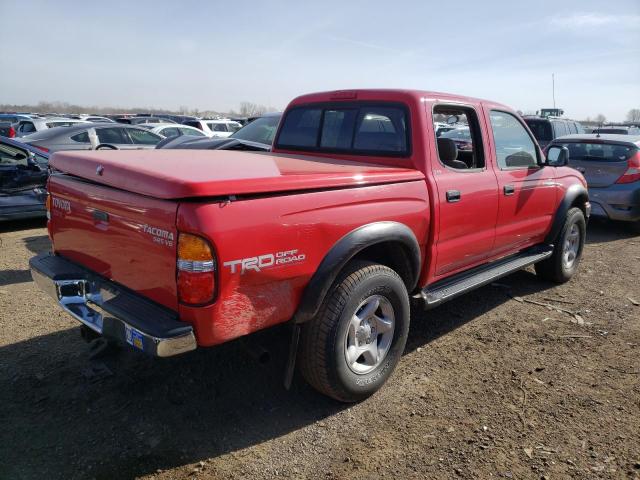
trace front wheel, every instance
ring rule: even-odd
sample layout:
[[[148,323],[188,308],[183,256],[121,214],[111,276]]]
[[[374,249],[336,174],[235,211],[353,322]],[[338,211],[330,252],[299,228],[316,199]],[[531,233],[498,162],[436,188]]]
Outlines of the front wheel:
[[[535,265],[536,274],[542,278],[558,283],[564,283],[571,279],[576,272],[581,259],[586,233],[586,222],[583,212],[578,208],[571,208],[568,212],[563,227],[555,241],[553,253],[550,257]]]
[[[345,402],[355,402],[370,396],[384,384],[398,363],[404,350],[407,338],[410,318],[409,300],[405,284],[396,272],[385,266],[369,262],[356,261],[348,265],[335,282],[325,298],[318,315],[303,326],[301,333],[300,369],[304,377],[315,389],[337,400]]]

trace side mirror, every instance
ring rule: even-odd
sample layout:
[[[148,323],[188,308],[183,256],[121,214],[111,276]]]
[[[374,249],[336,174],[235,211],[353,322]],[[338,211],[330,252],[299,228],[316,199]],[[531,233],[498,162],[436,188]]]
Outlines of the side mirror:
[[[554,145],[548,148],[546,158],[546,164],[550,166],[559,167],[568,165],[569,159],[569,151],[567,147],[557,146],[559,145]]]
[[[446,119],[446,123],[449,125],[453,125],[457,123],[458,123],[459,119],[458,115],[451,115]]]

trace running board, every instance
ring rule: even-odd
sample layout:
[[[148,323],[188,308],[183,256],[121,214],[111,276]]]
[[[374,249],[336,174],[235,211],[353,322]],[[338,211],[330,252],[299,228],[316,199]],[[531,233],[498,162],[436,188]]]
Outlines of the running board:
[[[424,300],[426,309],[432,308],[467,292],[490,283],[496,280],[547,258],[553,254],[553,246],[545,246],[532,248],[515,255],[470,270],[433,284],[425,288],[416,297]]]

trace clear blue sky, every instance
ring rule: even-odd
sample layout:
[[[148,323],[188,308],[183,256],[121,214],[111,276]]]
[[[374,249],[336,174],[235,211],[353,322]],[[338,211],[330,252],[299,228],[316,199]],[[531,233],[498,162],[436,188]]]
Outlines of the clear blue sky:
[[[392,1],[197,1],[184,0],[72,1],[0,0],[2,50],[0,57],[0,103],[35,103],[41,100],[104,106],[187,107],[222,111],[237,107],[242,100],[283,108],[295,95],[320,90],[363,87],[412,88],[458,93],[497,100],[526,112],[552,105],[551,72],[556,72],[556,103],[571,117],[582,118],[602,113],[610,120],[622,120],[630,108],[640,108],[640,0],[578,1]]]

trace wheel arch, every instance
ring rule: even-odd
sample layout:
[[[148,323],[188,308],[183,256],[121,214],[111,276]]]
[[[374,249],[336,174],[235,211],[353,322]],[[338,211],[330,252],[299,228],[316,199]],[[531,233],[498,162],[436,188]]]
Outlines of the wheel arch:
[[[403,280],[408,292],[413,292],[419,279],[421,263],[421,256],[419,244],[412,230],[402,223],[390,221],[383,221],[362,226],[350,232],[337,241],[325,256],[303,292],[300,303],[293,318],[295,323],[304,323],[315,316],[331,286],[340,272],[351,260],[358,259],[373,261],[389,267],[396,271]]]
[[[545,239],[545,243],[552,244],[560,232],[564,223],[567,214],[570,209],[574,207],[581,208],[586,220],[587,216],[586,205],[588,202],[589,198],[587,189],[582,184],[572,184],[567,190],[556,211],[551,228]]]

